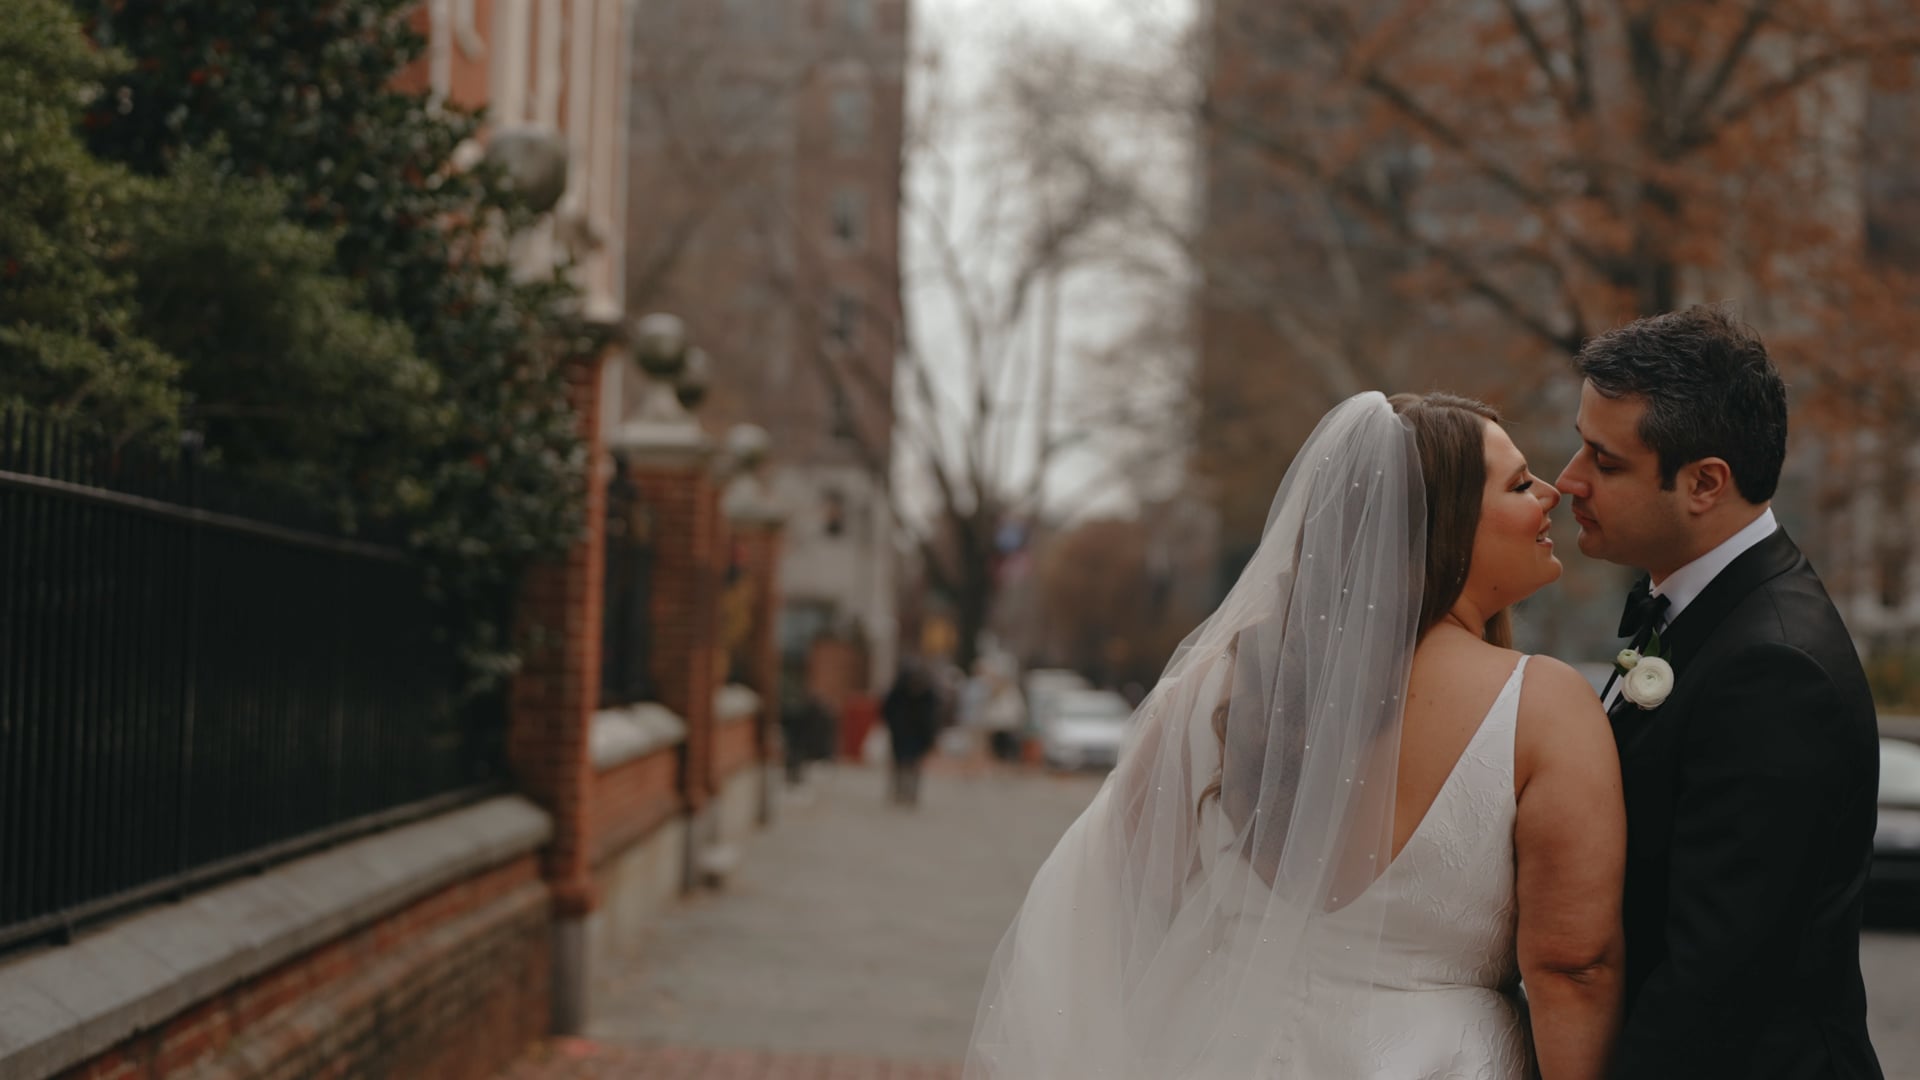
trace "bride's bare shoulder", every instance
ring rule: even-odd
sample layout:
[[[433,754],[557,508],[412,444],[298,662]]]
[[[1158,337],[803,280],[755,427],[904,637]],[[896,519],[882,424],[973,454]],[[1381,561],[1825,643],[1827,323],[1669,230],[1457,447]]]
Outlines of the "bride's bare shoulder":
[[[1584,676],[1569,664],[1549,656],[1533,656],[1529,661],[1517,711],[1516,752],[1516,779],[1521,788],[1545,768],[1566,776],[1575,774],[1600,783],[1617,782],[1617,763],[1612,732],[1596,691]]]
[[[1586,714],[1604,718],[1597,693],[1586,677],[1569,664],[1551,656],[1533,655],[1529,659],[1520,702],[1521,716],[1547,714],[1560,717],[1572,714]]]

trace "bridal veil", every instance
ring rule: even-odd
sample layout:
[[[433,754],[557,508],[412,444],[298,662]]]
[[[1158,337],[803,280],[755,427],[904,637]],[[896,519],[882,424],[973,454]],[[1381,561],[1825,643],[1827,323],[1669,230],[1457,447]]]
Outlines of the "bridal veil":
[[[1136,713],[1121,762],[1042,867],[992,962],[966,1064],[967,1080],[1151,1080],[1314,1076],[1298,1028],[1309,1017],[1338,1017],[1365,1038],[1368,973],[1379,946],[1382,918],[1361,900],[1390,860],[1402,705],[1417,634],[1426,537],[1424,490],[1413,432],[1378,392],[1349,399],[1323,418],[1285,475],[1257,551],[1219,608],[1183,642]]]

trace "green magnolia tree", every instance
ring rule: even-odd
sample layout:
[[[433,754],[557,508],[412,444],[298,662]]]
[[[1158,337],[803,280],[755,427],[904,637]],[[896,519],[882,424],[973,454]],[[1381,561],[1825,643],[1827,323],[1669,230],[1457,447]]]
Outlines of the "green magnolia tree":
[[[172,175],[197,151],[216,175],[270,183],[285,197],[287,221],[331,237],[333,267],[354,282],[354,302],[373,318],[403,325],[424,368],[409,367],[401,340],[369,320],[324,328],[337,345],[358,341],[395,360],[391,371],[308,368],[313,405],[350,410],[356,450],[348,461],[312,462],[286,432],[272,451],[320,470],[346,465],[344,496],[353,506],[402,513],[413,542],[425,554],[470,658],[483,673],[499,674],[511,661],[504,630],[511,590],[528,561],[561,549],[577,534],[585,463],[563,382],[567,362],[598,349],[597,336],[574,315],[577,296],[562,277],[518,282],[507,262],[502,239],[525,221],[480,171],[456,168],[453,152],[475,132],[480,117],[431,102],[399,78],[425,46],[408,21],[413,0],[112,0],[75,0],[96,41],[132,58],[88,108],[84,123],[94,152],[149,176]],[[242,428],[234,394],[199,396],[187,405],[188,423]],[[238,360],[250,353],[209,339],[204,350]],[[230,391],[253,386],[247,374],[229,366]],[[265,440],[266,417],[247,428]],[[253,362],[284,363],[254,350]]]
[[[221,171],[213,155],[197,151],[182,157],[167,178],[134,210],[133,238],[123,259],[139,284],[140,324],[149,338],[182,362],[186,421],[202,435],[212,462],[258,485],[298,493],[326,517],[351,529],[367,521],[395,521],[429,509],[427,491],[415,476],[419,456],[444,442],[454,419],[436,368],[418,355],[406,325],[365,310],[361,285],[334,269],[334,235],[287,220],[287,201],[272,181],[243,179]]]
[[[134,277],[119,261],[132,239],[132,209],[151,195],[152,185],[91,157],[75,132],[83,98],[116,70],[113,56],[90,49],[71,14],[56,0],[17,0],[0,21],[0,201],[0,404],[29,402],[118,442],[170,434],[178,417],[180,364],[141,332]]]

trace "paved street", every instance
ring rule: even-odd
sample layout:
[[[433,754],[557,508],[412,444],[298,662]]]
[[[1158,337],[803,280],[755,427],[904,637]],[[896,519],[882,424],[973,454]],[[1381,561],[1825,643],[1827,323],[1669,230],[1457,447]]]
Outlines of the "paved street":
[[[956,1075],[989,958],[1040,860],[1097,787],[1096,780],[1001,774],[964,777],[941,771],[928,778],[921,809],[906,813],[884,803],[879,771],[841,767],[818,772],[807,797],[784,800],[777,827],[753,840],[736,878],[725,891],[692,899],[667,916],[642,954],[603,967],[588,1039],[558,1042],[520,1064],[505,1080],[637,1077],[685,1080],[949,1080]],[[1862,942],[1874,1038],[1890,1080],[1920,1080],[1920,931],[1874,930]]]
[[[1920,931],[1870,930],[1862,940],[1862,962],[1869,995],[1869,1028],[1888,1080],[1920,1080]]]

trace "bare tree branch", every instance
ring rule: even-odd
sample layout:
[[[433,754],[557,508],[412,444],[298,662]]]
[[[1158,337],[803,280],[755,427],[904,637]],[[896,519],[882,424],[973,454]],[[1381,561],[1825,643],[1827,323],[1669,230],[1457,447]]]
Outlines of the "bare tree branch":
[[[1569,52],[1574,74],[1573,99],[1576,117],[1584,118],[1590,115],[1595,103],[1592,53],[1587,18],[1581,0],[1562,0],[1562,11],[1568,25]]]
[[[1538,70],[1546,82],[1550,92],[1559,103],[1564,115],[1571,119],[1583,111],[1572,88],[1568,87],[1555,67],[1552,54],[1536,25],[1519,0],[1501,0],[1517,33],[1525,44]]]
[[[1771,16],[1776,0],[1755,0],[1740,28],[1732,37],[1694,101],[1683,112],[1682,131],[1694,127],[1713,107],[1728,86],[1754,41]]]
[[[1239,122],[1217,110],[1211,110],[1215,121],[1311,181],[1326,187],[1419,253],[1446,267],[1468,292],[1480,298],[1543,343],[1569,354],[1578,350],[1580,339],[1537,314],[1464,253],[1420,234],[1404,216],[1396,213],[1363,185],[1349,177],[1331,174],[1319,161],[1294,144],[1268,136],[1258,126]]]
[[[1854,63],[1881,56],[1920,56],[1920,32],[1851,42],[1800,60],[1785,74],[1762,84],[1725,107],[1714,117],[1697,119],[1679,133],[1675,147],[1682,153],[1691,153],[1713,147],[1757,111],[1793,95],[1821,77]]]

